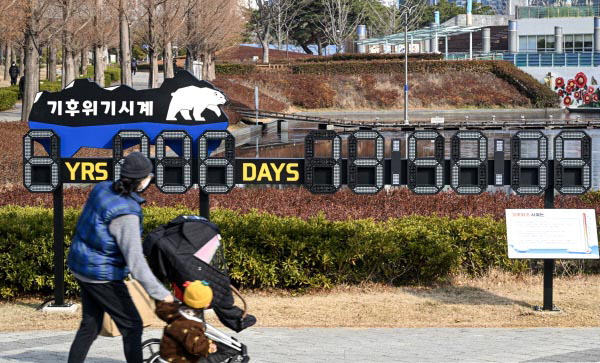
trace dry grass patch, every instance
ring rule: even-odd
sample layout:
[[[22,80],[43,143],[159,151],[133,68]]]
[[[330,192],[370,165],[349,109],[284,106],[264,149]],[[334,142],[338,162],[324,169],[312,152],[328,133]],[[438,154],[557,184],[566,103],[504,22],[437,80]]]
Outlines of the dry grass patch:
[[[341,286],[330,290],[310,291],[302,294],[286,291],[245,291],[251,312],[257,316],[261,327],[344,327],[363,328],[386,327],[504,327],[508,328],[541,327],[599,327],[600,306],[597,302],[600,275],[580,275],[555,279],[554,301],[562,310],[558,313],[534,312],[532,306],[542,304],[543,291],[542,276],[524,275],[517,276],[493,270],[485,277],[474,279],[462,276],[455,277],[451,284],[431,287],[420,286],[406,287],[393,287],[370,284],[362,286]],[[0,302],[0,331],[55,330],[70,330],[78,328],[79,315],[45,314],[34,310],[40,301],[36,299],[23,299],[16,302]],[[152,327],[162,327],[161,322],[157,320]],[[209,321],[215,322],[216,318],[209,316]]]

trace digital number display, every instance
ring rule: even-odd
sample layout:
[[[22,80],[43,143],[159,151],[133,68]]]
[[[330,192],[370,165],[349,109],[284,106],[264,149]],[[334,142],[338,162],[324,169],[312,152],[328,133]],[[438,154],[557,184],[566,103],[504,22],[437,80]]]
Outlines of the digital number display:
[[[449,144],[450,151],[449,160],[445,159],[445,138],[436,130],[418,130],[408,134],[405,144],[402,138],[392,138],[389,145],[391,158],[385,158],[386,140],[378,131],[360,130],[349,133],[347,137],[347,159],[342,158],[342,137],[332,130],[312,130],[305,138],[305,158],[235,159],[235,138],[226,130],[208,130],[198,137],[196,154],[192,137],[184,130],[163,130],[154,140],[157,155],[154,159],[157,188],[165,193],[186,193],[195,182],[207,194],[229,193],[237,184],[274,184],[303,185],[314,194],[332,194],[345,185],[356,194],[377,194],[387,185],[396,186],[405,185],[416,194],[436,194],[448,186],[458,194],[479,194],[487,190],[489,185],[502,186],[508,183],[516,193],[524,195],[539,195],[551,185],[561,194],[583,194],[592,188],[592,140],[586,132],[578,130],[563,130],[554,137],[553,160],[549,158],[548,137],[538,130],[517,131],[510,139],[510,160],[504,161],[505,139],[493,139],[493,159],[488,159],[489,139],[479,130],[460,130],[450,137]],[[60,137],[52,130],[32,130],[23,137],[24,186],[31,192],[52,192],[63,183],[94,183],[119,178],[125,149],[139,144],[141,153],[149,157],[152,140],[142,130],[122,130],[112,140],[113,158],[61,158]],[[34,143],[41,144],[49,154],[44,156],[35,156]],[[212,157],[209,153],[217,142],[221,144],[220,155]],[[553,184],[549,184],[549,169],[553,165]],[[402,158],[402,147],[406,147],[406,158]]]
[[[234,165],[235,161],[235,138],[227,131],[207,131],[198,139],[198,184],[205,193],[220,194],[228,193],[234,187],[235,175],[234,173],[235,169]],[[208,153],[208,143],[215,140],[224,141],[225,146],[224,157],[210,157]],[[209,182],[209,175],[214,176],[213,180],[218,180],[218,182]]]
[[[486,190],[488,185],[487,174],[487,138],[479,131],[458,131],[452,136],[451,143],[451,188],[460,194],[479,194]],[[475,141],[477,144],[476,157],[467,158],[461,155],[462,152],[461,143],[465,141]]]
[[[314,194],[330,194],[335,193],[341,186],[342,182],[341,163],[342,165],[341,150],[341,138],[335,131],[327,130],[312,131],[305,137],[305,187]],[[326,158],[320,157],[316,157],[316,141],[329,141],[331,144],[331,157]]]
[[[156,186],[164,193],[184,193],[192,186],[192,139],[188,133],[184,131],[163,131],[157,136],[156,143]],[[171,150],[171,152],[178,153],[178,156],[167,156],[167,145]]]
[[[59,137],[52,130],[31,130],[24,136],[23,145],[24,184],[27,189],[32,192],[52,192],[59,186],[61,181],[60,174],[60,146]],[[34,156],[34,145],[36,141],[44,145],[49,152],[49,156]]]
[[[435,194],[442,190],[444,186],[444,138],[438,131],[415,131],[408,137],[408,186],[415,194]],[[429,141],[433,143],[434,151],[434,157],[417,157],[417,142],[420,141]]]
[[[541,131],[518,131],[511,139],[511,188],[518,194],[524,195],[539,194],[545,191],[547,187],[547,173],[548,145],[547,138]]]
[[[141,153],[150,159],[150,150],[149,146],[150,144],[148,136],[142,131],[138,130],[123,130],[113,137],[113,177],[115,181],[119,179],[122,165],[124,161],[124,150],[131,146],[139,144]]]
[[[554,181],[556,190],[562,194],[582,194],[588,191],[591,186],[591,139],[584,131],[562,131],[554,138],[554,165],[555,177]],[[574,148],[579,150],[579,158],[568,157],[566,153],[566,144],[570,142],[579,145],[572,145]]]
[[[348,187],[354,192],[358,194],[374,194],[379,192],[384,186],[384,138],[376,131],[358,131],[351,134],[348,141]],[[368,158],[358,157],[359,145],[359,140],[368,140],[374,142],[374,157]]]

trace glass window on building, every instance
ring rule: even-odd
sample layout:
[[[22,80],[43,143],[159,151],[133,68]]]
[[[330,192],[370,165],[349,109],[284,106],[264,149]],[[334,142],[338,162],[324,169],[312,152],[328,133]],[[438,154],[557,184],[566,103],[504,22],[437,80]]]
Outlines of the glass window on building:
[[[535,36],[528,36],[527,39],[527,52],[536,52],[537,46],[537,37]]]
[[[527,51],[527,36],[519,36],[519,52],[526,53]]]
[[[584,35],[582,34],[577,34],[575,35],[574,36],[574,52],[583,52],[584,46],[583,48],[583,43]]]
[[[542,36],[537,36],[537,46],[536,51],[539,52],[545,52],[546,48],[546,40],[544,35],[540,35]]]
[[[563,51],[566,52],[573,52],[574,45],[573,40],[573,35],[564,35],[564,46]]]
[[[584,52],[592,52],[593,50],[593,35],[591,34],[585,34],[584,37]]]
[[[546,35],[546,50],[547,52],[551,52],[555,51],[555,40],[553,35]]]

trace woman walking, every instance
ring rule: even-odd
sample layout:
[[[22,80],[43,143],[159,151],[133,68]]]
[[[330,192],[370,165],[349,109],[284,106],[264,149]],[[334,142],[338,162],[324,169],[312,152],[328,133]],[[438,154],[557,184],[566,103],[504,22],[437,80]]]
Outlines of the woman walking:
[[[127,363],[142,363],[141,341],[143,328],[141,319],[123,280],[130,273],[154,299],[173,303],[173,296],[154,276],[148,266],[142,252],[141,237],[143,214],[140,204],[145,201],[138,193],[144,191],[152,179],[152,162],[141,153],[135,152],[127,156],[121,168],[121,178],[114,183],[109,181],[97,184],[91,192],[79,218],[68,257],[68,266],[80,286],[82,305],[82,320],[69,352],[68,363],[84,362],[90,347],[100,332],[104,313],[108,313],[115,322],[122,335],[125,355]]]

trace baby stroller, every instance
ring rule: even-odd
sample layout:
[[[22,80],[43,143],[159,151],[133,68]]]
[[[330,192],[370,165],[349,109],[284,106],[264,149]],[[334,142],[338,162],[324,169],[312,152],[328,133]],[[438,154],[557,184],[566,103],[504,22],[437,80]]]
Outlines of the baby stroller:
[[[231,286],[218,227],[204,218],[196,216],[179,216],[167,224],[159,227],[151,232],[144,241],[143,245],[144,253],[153,272],[159,280],[171,282],[176,292],[183,291],[183,285],[186,281],[203,280],[208,281],[213,291],[213,298],[211,307],[219,319],[224,325],[237,332],[256,324],[256,318],[246,312],[247,308],[246,302],[236,289]],[[247,354],[246,346],[207,323],[205,335],[217,345],[217,352],[209,355],[207,359],[200,359],[200,363],[225,363],[248,362],[249,358]],[[145,362],[149,363],[158,361],[159,339],[150,339],[143,343]],[[239,296],[243,304],[243,310],[234,305],[233,293]]]

